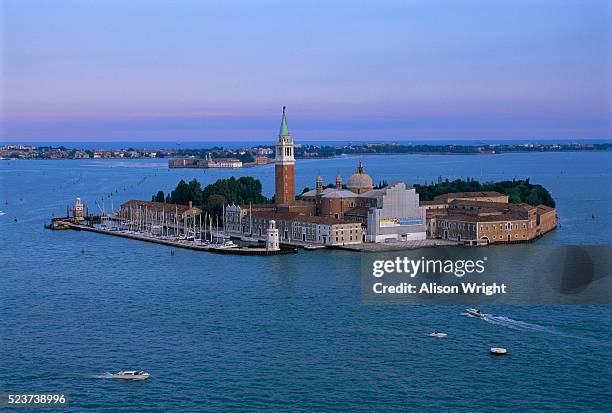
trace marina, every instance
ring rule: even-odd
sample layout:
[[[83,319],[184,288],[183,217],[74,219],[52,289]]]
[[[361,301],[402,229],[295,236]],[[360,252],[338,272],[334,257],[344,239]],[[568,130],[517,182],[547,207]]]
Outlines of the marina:
[[[248,255],[275,255],[297,253],[298,251],[297,247],[283,246],[276,250],[268,250],[264,247],[242,247],[235,244],[219,243],[215,243],[211,244],[200,240],[175,237],[168,237],[156,236],[145,233],[126,230],[122,230],[111,227],[101,227],[90,225],[80,224],[64,219],[57,219],[52,221],[52,224],[45,227],[58,230],[68,229],[93,232],[100,234],[110,235],[119,237],[165,245],[173,247],[201,251],[223,254]]]

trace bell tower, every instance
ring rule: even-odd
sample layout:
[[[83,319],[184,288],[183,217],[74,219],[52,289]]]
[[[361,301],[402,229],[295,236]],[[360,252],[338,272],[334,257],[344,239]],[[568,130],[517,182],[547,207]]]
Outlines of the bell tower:
[[[288,129],[285,112],[286,108],[283,107],[282,119],[278,139],[276,143],[275,164],[275,202],[277,205],[286,204],[292,204],[295,200],[295,168],[294,149],[293,142]]]

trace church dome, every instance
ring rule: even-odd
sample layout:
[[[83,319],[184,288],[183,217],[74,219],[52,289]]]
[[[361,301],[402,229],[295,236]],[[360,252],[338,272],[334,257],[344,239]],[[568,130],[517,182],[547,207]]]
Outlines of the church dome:
[[[365,173],[363,165],[360,161],[359,163],[356,172],[349,177],[347,188],[351,191],[358,194],[364,193],[370,191],[373,187],[373,183],[371,177]]]

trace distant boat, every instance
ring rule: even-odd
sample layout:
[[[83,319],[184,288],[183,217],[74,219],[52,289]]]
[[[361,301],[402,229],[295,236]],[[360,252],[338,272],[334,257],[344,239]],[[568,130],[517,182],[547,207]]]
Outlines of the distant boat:
[[[490,353],[493,355],[506,355],[507,353],[507,349],[505,348],[497,347],[493,347],[490,349]]]
[[[439,331],[435,331],[428,334],[429,337],[440,338],[445,338],[449,335],[447,333],[437,332]]]
[[[6,213],[2,211],[0,211],[0,216],[7,214]]]
[[[116,379],[131,380],[145,380],[149,378],[150,374],[146,372],[142,371],[121,371],[112,375],[112,378]]]
[[[471,308],[466,310],[468,314],[469,314],[475,317],[483,318],[488,314],[486,314],[482,312],[478,309]]]

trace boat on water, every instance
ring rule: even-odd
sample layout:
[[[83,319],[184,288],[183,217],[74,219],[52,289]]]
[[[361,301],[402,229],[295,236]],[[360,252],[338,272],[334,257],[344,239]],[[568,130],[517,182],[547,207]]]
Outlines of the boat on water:
[[[469,314],[475,317],[483,318],[488,314],[486,314],[482,312],[478,309],[471,308],[466,310],[468,314]]]
[[[118,372],[113,374],[112,377],[113,379],[134,380],[144,380],[148,379],[151,375],[147,372],[141,371],[120,371]]]
[[[505,348],[497,347],[493,347],[490,349],[490,353],[493,355],[506,355],[507,353],[507,349]]]
[[[216,246],[216,248],[225,249],[236,248],[239,246],[232,241],[230,240],[228,241],[226,241]]]
[[[5,213],[7,212],[0,211],[0,216],[7,214]]]
[[[307,250],[316,250],[320,248],[312,244],[308,244],[304,246],[304,249]]]
[[[429,337],[440,338],[445,338],[449,335],[447,333],[437,332],[439,331],[435,331],[428,334]]]

